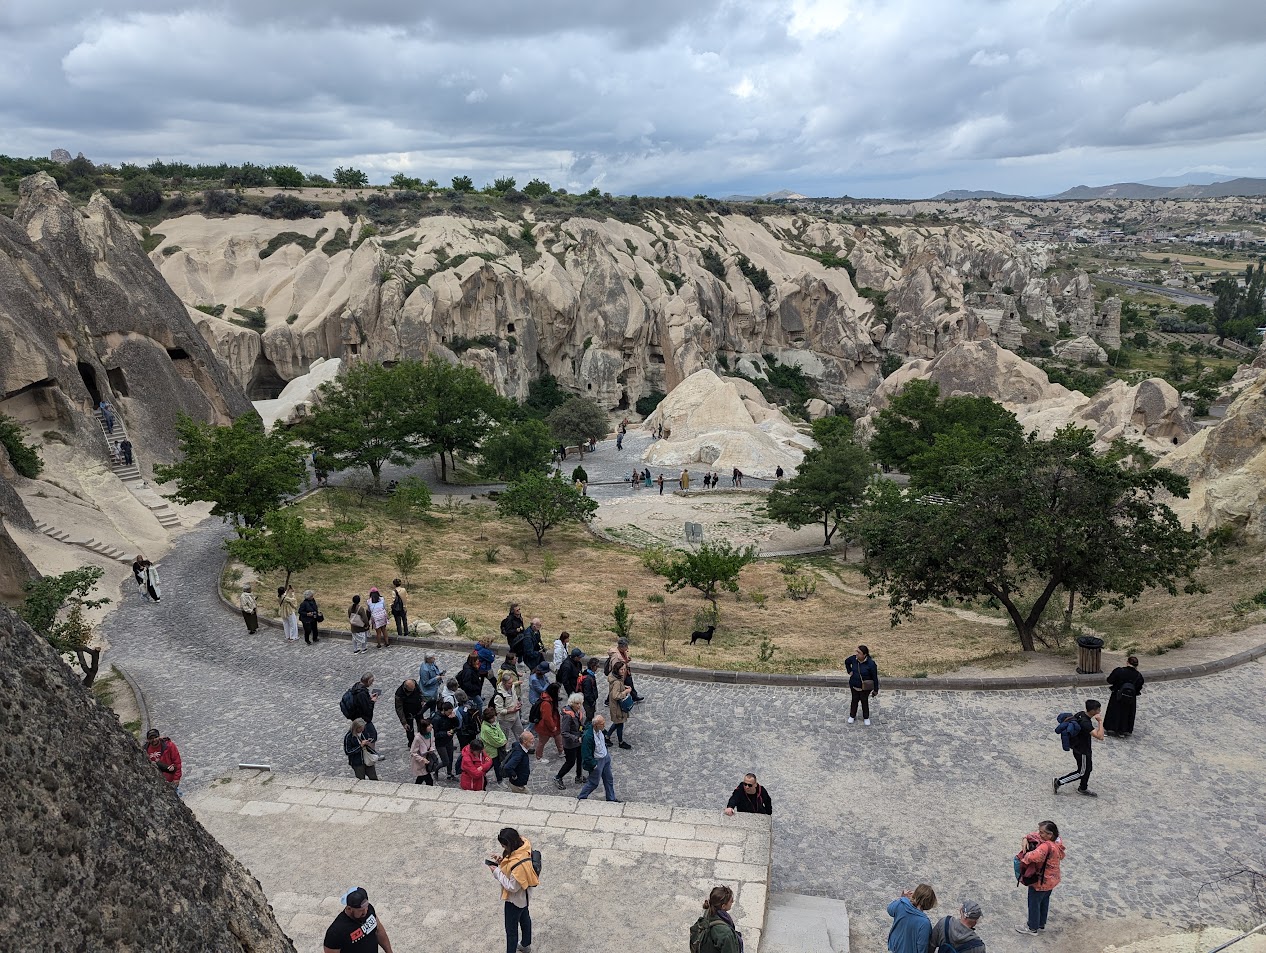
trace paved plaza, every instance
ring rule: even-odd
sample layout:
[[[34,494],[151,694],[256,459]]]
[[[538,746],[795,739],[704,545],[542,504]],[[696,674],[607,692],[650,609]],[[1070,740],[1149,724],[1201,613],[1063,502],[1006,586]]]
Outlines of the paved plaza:
[[[1266,666],[1258,661],[1213,677],[1149,685],[1140,700],[1139,728],[1132,739],[1095,743],[1094,799],[1051,793],[1050,779],[1073,765],[1052,731],[1055,712],[1077,708],[1082,697],[1072,691],[881,693],[870,728],[846,725],[847,695],[839,691],[639,680],[648,701],[633,712],[626,734],[635,749],[615,752],[617,793],[625,801],[719,811],[742,772],[753,770],[767,786],[775,801],[771,890],[842,898],[849,903],[855,951],[883,950],[886,902],[921,880],[933,884],[943,901],[932,915],[951,913],[959,896],[971,895],[986,911],[980,927],[992,953],[1096,953],[1106,946],[1196,923],[1239,924],[1250,915],[1240,896],[1200,887],[1246,855],[1259,857],[1266,828],[1266,764],[1264,760]],[[379,775],[389,782],[408,781],[404,736],[393,715],[391,693],[423,660],[419,649],[401,646],[353,657],[346,640],[287,646],[273,628],[252,637],[215,597],[225,528],[210,520],[181,538],[163,565],[165,588],[162,604],[149,604],[125,583],[125,598],[102,626],[111,654],[140,683],[156,725],[180,744],[191,790],[250,761],[295,774],[351,776],[340,747],[346,723],[338,711],[338,696],[367,668],[383,692],[376,721],[389,749]],[[1024,897],[1009,874],[1019,838],[1048,817],[1060,824],[1068,849],[1063,883],[1053,896],[1048,937],[1020,937],[1013,928],[1023,917]],[[549,771],[536,767],[529,786],[533,794],[554,794]],[[574,633],[573,645],[605,651],[610,635]],[[551,606],[525,606],[525,615],[541,615],[552,639]],[[432,620],[424,589],[415,596],[419,617]],[[449,654],[440,661],[454,675],[461,659]],[[331,621],[342,617],[344,606],[322,606]]]

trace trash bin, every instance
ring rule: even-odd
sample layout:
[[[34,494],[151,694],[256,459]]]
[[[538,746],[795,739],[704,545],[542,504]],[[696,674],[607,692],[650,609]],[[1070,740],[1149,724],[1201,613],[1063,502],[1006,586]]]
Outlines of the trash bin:
[[[1101,672],[1101,654],[1104,643],[1103,639],[1091,636],[1081,636],[1077,638],[1078,654],[1078,664],[1076,670],[1078,674],[1095,674]]]

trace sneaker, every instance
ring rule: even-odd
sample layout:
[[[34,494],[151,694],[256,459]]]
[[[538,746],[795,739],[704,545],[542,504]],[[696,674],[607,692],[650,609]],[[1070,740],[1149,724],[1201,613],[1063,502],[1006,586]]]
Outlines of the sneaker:
[[[1081,795],[1091,797],[1097,797],[1097,793],[1086,789],[1079,788],[1077,792]]]
[[[621,741],[619,744],[619,748],[629,750],[631,750],[633,746],[626,742]]]
[[[863,720],[864,727],[865,726],[870,726],[871,724],[871,720],[867,718]]]
[[[1026,923],[1023,925],[1019,925],[1015,927],[1017,933],[1028,935],[1037,935],[1039,931],[1029,928]]]
[[[554,781],[555,786],[560,790],[565,790],[566,787],[565,782],[558,778],[555,778]]]
[[[847,719],[847,724],[854,724],[855,722],[855,718],[851,716]]]

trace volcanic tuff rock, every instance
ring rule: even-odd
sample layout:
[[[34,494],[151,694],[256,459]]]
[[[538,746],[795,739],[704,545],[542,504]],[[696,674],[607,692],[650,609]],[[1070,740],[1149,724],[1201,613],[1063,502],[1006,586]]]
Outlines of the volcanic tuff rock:
[[[0,751],[0,868],[8,872],[0,881],[0,950],[133,951],[165,950],[270,953],[293,953],[294,947],[278,926],[257,881],[197,822],[172,788],[147,761],[136,739],[120,726],[116,717],[97,703],[49,646],[10,611],[0,608],[0,731],[6,740]]]
[[[983,288],[1024,288],[1024,307],[1052,329],[1063,320],[1113,346],[1110,314],[1098,316],[1089,281],[1044,279],[1046,253],[1021,247],[999,232],[957,224],[861,226],[782,212],[761,218],[717,214],[688,204],[676,210],[646,209],[635,223],[579,217],[543,222],[528,208],[522,219],[485,221],[449,214],[429,215],[388,235],[370,235],[369,223],[332,212],[321,219],[286,223],[246,216],[212,220],[193,213],[158,224],[166,240],[150,257],[187,305],[226,306],[223,317],[194,317],[251,398],[269,398],[321,357],[389,361],[436,352],[474,366],[503,394],[522,399],[531,380],[548,370],[568,389],[592,396],[609,409],[631,408],[640,396],[670,390],[697,370],[749,355],[774,354],[808,373],[828,400],[861,406],[878,383],[885,352],[931,358],[956,344],[996,335],[965,296],[964,281]],[[261,334],[227,320],[235,309],[264,309],[267,329]],[[1021,308],[1013,302],[1007,321],[1021,322]],[[840,262],[845,257],[857,274],[855,283]]]
[[[125,423],[143,466],[171,457],[175,442],[173,424],[179,410],[199,419],[225,422],[251,407],[190,320],[187,311],[145,255],[132,230],[100,193],[81,209],[75,208],[49,175],[41,173],[22,180],[18,207],[13,220],[0,216],[0,368],[0,408],[36,432],[57,431],[65,441],[102,460],[107,448],[91,410],[103,396],[112,403]]]
[[[1149,379],[1131,387],[1118,379],[1110,382],[1092,398],[1049,381],[1044,371],[990,341],[958,345],[934,359],[909,362],[888,377],[874,394],[857,428],[863,433],[872,429],[874,416],[911,380],[922,379],[937,383],[942,398],[959,395],[984,396],[996,400],[1016,415],[1026,432],[1033,431],[1048,439],[1057,429],[1070,423],[1091,429],[1102,446],[1120,438],[1137,443],[1154,453],[1164,453],[1187,441],[1198,429],[1174,388],[1162,379]]]

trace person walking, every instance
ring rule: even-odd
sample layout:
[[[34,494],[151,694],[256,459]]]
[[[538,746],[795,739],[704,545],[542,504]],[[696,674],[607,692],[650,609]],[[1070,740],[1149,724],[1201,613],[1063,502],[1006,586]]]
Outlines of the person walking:
[[[138,588],[144,590],[145,584],[144,573],[145,567],[147,562],[142,554],[137,554],[132,564],[132,571]],[[250,586],[249,582],[246,586],[248,590]]]
[[[492,665],[496,660],[496,654],[492,647],[492,636],[483,636],[477,640],[475,648],[478,656],[478,666],[480,675],[488,681],[494,693],[498,686],[497,678],[493,673]],[[513,654],[512,650],[507,656]]]
[[[758,783],[755,774],[748,773],[732,793],[723,812],[727,816],[732,816],[736,813],[752,813],[772,815],[772,800],[766,789]]]
[[[253,593],[251,583],[245,583],[239,598],[239,606],[249,634],[256,634],[259,625],[257,600]]]
[[[555,776],[555,787],[561,790],[565,789],[564,777],[574,765],[576,783],[580,783],[582,775],[581,755],[582,737],[585,723],[584,704],[583,696],[574,692],[568,698],[568,705],[560,712],[560,734],[562,739],[564,762]]]
[[[424,661],[419,668],[418,683],[424,699],[423,708],[423,714],[434,714],[438,707],[445,671],[440,669],[436,661],[437,657],[436,652],[428,650],[424,656]]]
[[[406,732],[406,745],[411,747],[416,733],[415,729],[423,720],[424,697],[416,679],[409,678],[404,680],[396,690],[394,697],[394,706],[397,718]]]
[[[1023,839],[1017,858],[1020,862],[1021,882],[1028,887],[1026,923],[1016,927],[1017,933],[1035,935],[1046,928],[1051,894],[1061,880],[1061,863],[1066,854],[1066,848],[1060,837],[1059,830],[1055,822],[1047,820],[1040,823],[1036,832],[1031,833]]]
[[[408,593],[400,579],[396,577],[393,581],[393,596],[390,611],[395,623],[397,638],[403,640],[408,634],[407,603]]]
[[[567,631],[563,631],[555,641],[553,647],[552,668],[556,673],[568,656],[570,651],[569,645],[570,635]]]
[[[538,701],[536,721],[531,726],[536,736],[535,752],[537,762],[542,761],[546,743],[552,739],[558,754],[562,757],[564,752],[561,737],[559,712],[558,714],[560,687],[556,681],[547,686]]]
[[[446,779],[450,781],[454,779],[453,763],[455,734],[461,723],[453,702],[444,701],[431,721],[432,727],[435,737],[435,748],[440,762],[445,769]]]
[[[358,780],[378,780],[375,766],[378,760],[378,755],[376,749],[377,733],[372,723],[362,718],[355,718],[343,740],[344,752],[355,775]]]
[[[598,661],[596,656],[590,656],[586,661],[585,666],[576,682],[576,689],[584,699],[584,708],[587,721],[592,721],[595,716],[598,697]]]
[[[368,611],[362,602],[361,595],[353,595],[351,604],[348,611],[348,619],[352,637],[352,653],[357,654],[367,650],[367,636],[370,626],[370,620]]]
[[[496,712],[498,720],[507,738],[517,737],[523,730],[522,717],[522,704],[520,692],[520,685],[513,672],[504,670],[500,673],[499,684],[491,703]]]
[[[981,908],[974,900],[964,900],[961,905],[957,917],[947,916],[932,924],[929,953],[948,953],[951,949],[955,953],[986,953],[984,941],[975,933],[975,928],[981,917]]]
[[[389,647],[388,622],[388,610],[380,591],[375,587],[370,587],[368,599],[368,608],[371,625],[374,633],[376,648],[382,648]]]
[[[682,472],[679,478],[679,486],[684,491],[688,491],[690,484],[690,475],[687,468],[683,468]]]
[[[298,603],[292,586],[287,585],[278,588],[279,614],[282,624],[284,636],[287,644],[297,644],[299,638]]]
[[[662,472],[658,474],[657,482],[659,495],[663,496],[664,484],[665,483],[663,474]]]
[[[1105,734],[1119,737],[1129,737],[1133,734],[1137,705],[1137,697],[1142,692],[1145,679],[1138,670],[1139,660],[1137,656],[1132,655],[1127,658],[1127,665],[1115,668],[1108,676],[1107,683],[1112,689],[1103,724]]]
[[[174,786],[179,795],[179,786],[183,773],[183,764],[178,748],[170,738],[161,735],[158,729],[152,727],[147,733],[145,748],[146,757],[160,772],[166,781]]]
[[[534,706],[551,682],[550,675],[550,663],[541,660],[536,666],[528,681],[528,701],[529,709]]]
[[[869,698],[877,697],[879,690],[877,666],[866,645],[859,645],[854,655],[848,657],[845,661],[846,670],[849,674],[849,684],[851,696],[848,724],[854,724],[860,703],[864,725],[870,726]]]
[[[619,637],[615,645],[609,650],[608,658],[604,670],[605,674],[609,674],[616,659],[622,660],[624,664],[624,683],[630,688],[634,703],[640,703],[645,699],[637,691],[633,679],[629,640],[625,637]]]
[[[482,741],[478,738],[473,738],[460,752],[461,775],[459,785],[462,790],[483,791],[486,786],[486,775],[493,767],[493,762],[484,750]]]
[[[479,737],[483,744],[483,748],[492,762],[495,781],[499,784],[504,778],[504,768],[502,762],[502,752],[507,746],[507,734],[499,724],[495,707],[490,704],[484,711]]]
[[[526,794],[531,768],[531,754],[535,745],[535,739],[530,731],[522,731],[515,743],[511,745],[508,753],[504,760],[504,769],[508,785],[514,793]]]
[[[142,589],[147,597],[156,603],[160,602],[162,594],[159,574],[156,566],[150,560],[144,560]]]
[[[298,615],[302,624],[305,643],[310,645],[319,642],[319,635],[318,624],[325,619],[320,612],[313,590],[305,590],[303,599],[298,608]]]
[[[492,854],[487,862],[490,871],[501,887],[501,896],[504,906],[504,920],[507,953],[530,953],[532,940],[532,922],[530,914],[530,902],[532,890],[539,885],[539,878],[533,861],[531,844],[515,828],[502,828],[498,835],[501,853]]]
[[[468,698],[481,698],[484,677],[480,670],[481,661],[477,649],[472,649],[468,654],[467,658],[457,676],[458,685],[466,694]]]
[[[704,913],[691,928],[689,936],[691,953],[743,953],[744,947],[741,933],[737,929],[730,913],[734,900],[733,890],[727,886],[719,885],[712,888],[708,897],[703,904]]]
[[[326,931],[323,942],[323,953],[375,953],[380,948],[386,953],[394,953],[391,941],[384,926],[378,918],[374,906],[369,903],[367,892],[363,887],[356,887],[344,894],[341,900],[345,906]]]
[[[516,653],[516,655],[520,654],[517,645],[521,638],[525,628],[519,603],[511,603],[507,615],[500,624],[500,631],[510,650]]]
[[[703,479],[703,487],[706,491],[711,488],[711,475],[709,472],[705,472]]]
[[[1097,797],[1096,793],[1088,789],[1088,782],[1093,769],[1092,740],[1102,740],[1105,735],[1100,702],[1094,699],[1087,699],[1084,706],[1086,710],[1077,713],[1066,721],[1076,722],[1076,731],[1067,731],[1069,747],[1074,756],[1077,767],[1076,771],[1054,779],[1053,790],[1056,795],[1063,785],[1078,781],[1078,793],[1085,796]]]
[[[123,464],[129,466],[133,464],[134,460],[134,447],[129,438],[125,437],[119,444]]]
[[[542,623],[540,617],[534,617],[526,630],[524,630],[519,649],[517,653],[518,657],[523,660],[529,671],[535,670],[538,665],[544,660],[545,649],[542,634]]]
[[[578,800],[585,800],[597,787],[599,783],[603,784],[606,801],[618,803],[614,786],[611,757],[605,741],[605,718],[598,714],[584,729],[581,746],[581,754],[582,766],[590,773],[578,795]]]
[[[887,950],[891,953],[927,953],[931,932],[931,923],[925,911],[935,907],[937,900],[933,888],[926,884],[920,884],[912,891],[904,891],[901,896],[888,905],[887,912],[894,921],[888,937]]]
[[[558,682],[562,684],[564,691],[569,695],[576,692],[578,679],[584,667],[583,661],[584,653],[578,646],[570,649],[568,656],[558,668],[557,675]]]
[[[434,786],[434,773],[438,770],[439,762],[432,725],[422,717],[418,722],[417,731],[410,741],[409,746],[411,765],[416,784],[423,784]]]
[[[621,659],[617,659],[607,677],[609,687],[607,700],[611,729],[615,736],[621,749],[632,749],[631,745],[624,740],[625,725],[633,706],[632,691],[625,683],[626,663]],[[612,737],[609,732],[608,741]]]

